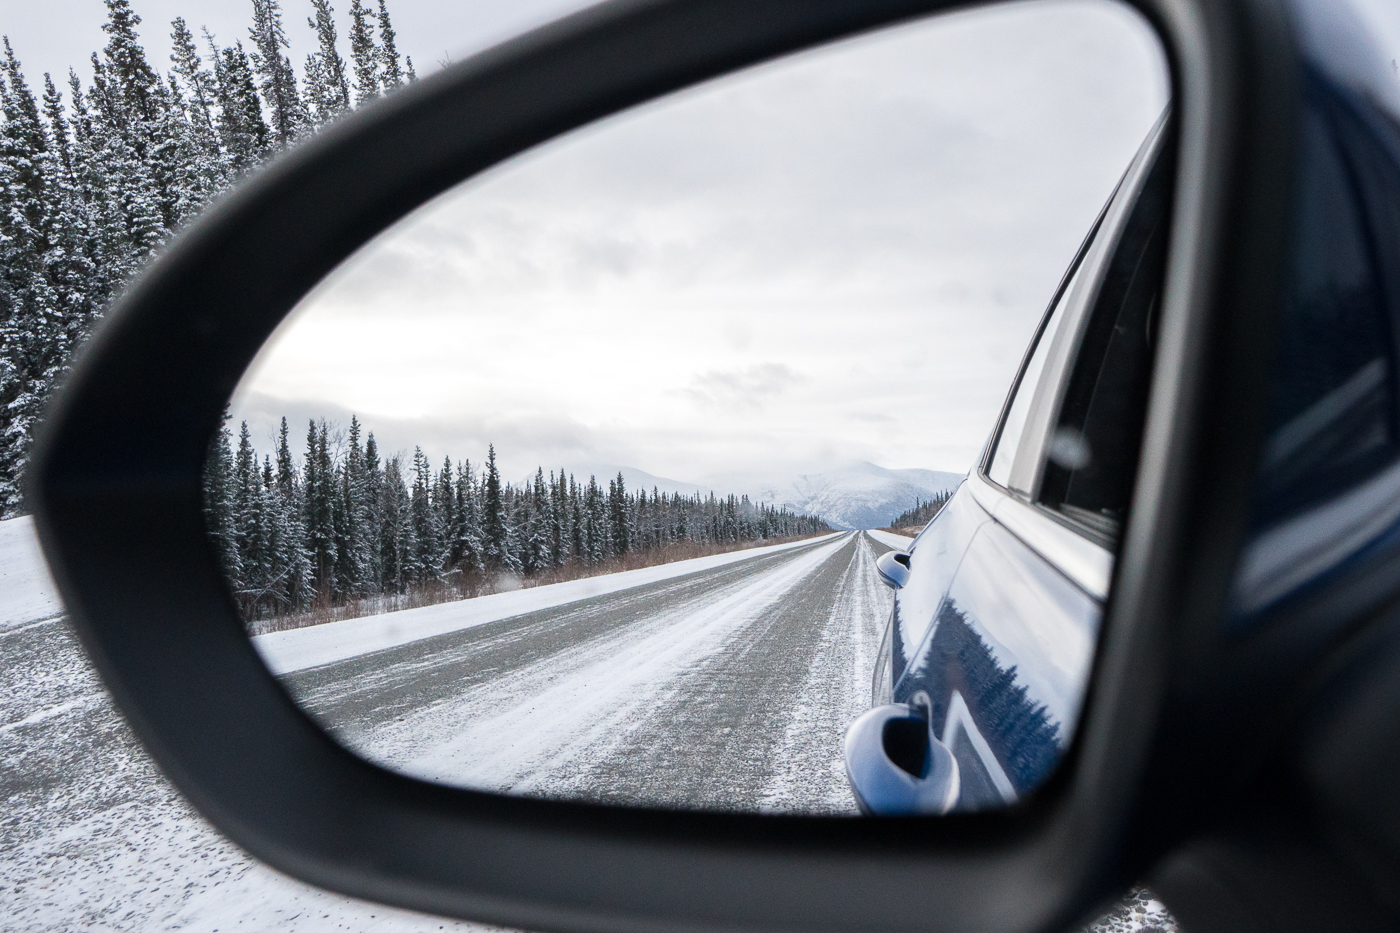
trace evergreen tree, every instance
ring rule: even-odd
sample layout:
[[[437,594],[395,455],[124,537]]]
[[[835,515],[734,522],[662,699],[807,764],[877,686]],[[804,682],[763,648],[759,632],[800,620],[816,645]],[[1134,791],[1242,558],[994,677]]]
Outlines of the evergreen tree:
[[[307,127],[308,117],[297,90],[295,74],[291,64],[282,51],[289,46],[283,28],[281,11],[278,0],[253,0],[253,23],[249,31],[255,50],[251,60],[260,80],[259,86],[271,113],[271,128],[279,145],[286,149]]]
[[[309,421],[307,447],[303,465],[304,515],[307,537],[307,549],[311,564],[312,587],[316,594],[333,595],[336,560],[335,497],[335,472],[329,456],[327,427],[324,420],[318,428],[316,421]]]
[[[517,571],[518,567],[510,548],[509,535],[510,526],[493,444],[489,446],[482,484],[482,538],[483,564],[486,571],[493,573]]]
[[[380,42],[378,50],[378,62],[382,76],[383,89],[388,92],[398,89],[405,82],[396,45],[396,35],[390,22],[385,0],[378,0],[378,20],[380,35]]]
[[[230,447],[231,436],[227,427],[228,414],[226,410],[217,433],[211,441],[203,473],[206,527],[225,577],[235,588],[242,577],[234,520],[233,495],[234,463]]]
[[[375,43],[370,19],[372,15],[360,0],[352,0],[350,10],[352,24],[349,36],[351,53],[355,76],[355,101],[358,106],[378,96],[380,85],[379,70],[380,66],[379,53]]]
[[[240,42],[233,46],[217,51],[219,64],[216,74],[220,115],[218,125],[223,150],[234,173],[244,173],[256,165],[269,150],[270,136],[256,88],[251,63]]]
[[[311,0],[316,15],[307,22],[317,35],[318,51],[308,57],[305,71],[308,101],[317,123],[326,123],[351,108],[350,91],[346,75],[346,65],[338,50],[337,30],[329,0]]]
[[[172,52],[171,59],[174,73],[184,82],[184,87],[190,98],[190,108],[195,120],[196,127],[209,150],[216,150],[217,132],[213,115],[218,96],[217,84],[212,73],[206,68],[184,19],[178,16],[172,22]]]

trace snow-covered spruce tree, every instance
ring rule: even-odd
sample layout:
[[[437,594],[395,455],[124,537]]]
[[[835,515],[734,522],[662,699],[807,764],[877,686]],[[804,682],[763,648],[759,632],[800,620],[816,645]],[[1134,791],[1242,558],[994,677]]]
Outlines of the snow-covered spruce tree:
[[[304,74],[307,102],[317,123],[323,125],[351,108],[349,84],[346,75],[346,65],[338,50],[337,31],[330,0],[311,0],[315,16],[308,19],[308,24],[317,36],[318,50],[308,57]]]
[[[510,553],[508,537],[508,525],[499,472],[493,443],[488,446],[488,457],[483,471],[482,486],[482,546],[484,571],[492,574],[515,569]]]
[[[251,61],[259,80],[259,87],[270,111],[273,136],[280,148],[286,148],[309,129],[309,117],[298,92],[295,73],[290,62],[283,52],[288,45],[283,26],[279,0],[253,0],[253,22],[248,32],[255,48]]]
[[[335,472],[328,450],[328,428],[323,420],[319,426],[311,420],[308,425],[307,448],[303,464],[304,518],[306,529],[306,548],[311,562],[313,598],[330,598],[335,595],[334,574],[336,564],[335,493]]]
[[[453,566],[461,571],[468,580],[482,573],[484,569],[480,490],[476,482],[470,460],[465,460],[458,466],[455,490],[457,524],[454,532],[452,556]]]
[[[223,151],[233,173],[237,175],[251,170],[268,154],[271,143],[271,135],[263,116],[251,63],[240,42],[236,42],[234,46],[218,50],[218,66],[216,73],[220,114],[218,124]]]
[[[379,25],[380,39],[378,50],[378,62],[384,91],[388,92],[398,89],[405,81],[396,45],[396,35],[392,27],[386,5],[385,0],[378,0],[377,20]]]
[[[380,541],[381,537],[383,476],[377,442],[372,432],[367,435],[364,451],[364,530],[362,535],[364,552],[364,580],[369,592],[376,594],[383,592],[383,580]]]
[[[333,512],[333,523],[335,527],[335,559],[334,592],[345,597],[371,595],[370,551],[377,536],[370,527],[366,496],[368,482],[364,452],[361,442],[361,427],[356,417],[352,415],[345,461],[336,466],[338,503]]]
[[[416,548],[412,527],[410,497],[404,480],[400,456],[396,454],[385,461],[381,491],[381,517],[380,530],[381,570],[385,592],[396,594],[405,592],[412,581],[407,566]]]
[[[214,121],[214,111],[217,101],[217,85],[213,75],[205,65],[197,50],[194,38],[183,17],[176,17],[172,22],[171,43],[173,72],[182,82],[190,103],[189,110],[193,124],[208,154],[217,154],[217,132]]]
[[[225,410],[224,418],[208,451],[203,478],[206,526],[226,579],[236,592],[242,581],[241,566],[237,545],[233,511],[233,491],[234,471],[233,456],[230,448],[231,436],[227,428],[228,414]]]
[[[357,107],[378,96],[380,88],[380,69],[379,52],[376,45],[370,20],[373,14],[360,0],[352,0],[350,11],[352,23],[349,35],[351,55],[355,76],[355,102]]]
[[[81,299],[81,291],[57,287],[50,274],[72,270],[64,255],[55,255],[52,249],[72,245],[74,233],[63,191],[61,158],[51,150],[49,136],[40,120],[37,103],[22,74],[18,61],[6,38],[4,72],[0,95],[5,120],[0,125],[0,515],[15,515],[22,506],[22,475],[27,463],[29,440],[43,407],[67,361],[65,299]]]

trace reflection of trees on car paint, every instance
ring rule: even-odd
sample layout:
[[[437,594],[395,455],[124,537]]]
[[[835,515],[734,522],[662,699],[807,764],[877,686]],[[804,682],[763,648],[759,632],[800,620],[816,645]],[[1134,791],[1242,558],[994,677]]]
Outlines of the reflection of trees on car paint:
[[[975,721],[1019,795],[1036,787],[1047,777],[1058,759],[1061,742],[1059,725],[1053,721],[1046,706],[1030,699],[1026,686],[1017,682],[1017,667],[1002,668],[988,644],[975,630],[973,619],[950,598],[940,608],[919,686],[936,685],[937,689],[929,691],[932,701],[931,718],[936,727],[946,721],[952,692],[958,691],[966,702]]]

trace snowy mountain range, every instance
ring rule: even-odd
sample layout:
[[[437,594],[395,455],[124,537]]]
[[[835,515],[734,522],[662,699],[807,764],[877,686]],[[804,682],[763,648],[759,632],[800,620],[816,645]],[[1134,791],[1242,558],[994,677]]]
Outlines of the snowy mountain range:
[[[956,489],[964,474],[922,469],[890,469],[862,461],[819,472],[772,476],[739,473],[708,477],[709,484],[719,491],[744,492],[754,499],[786,507],[791,511],[819,516],[835,529],[885,528],[896,516],[915,505],[918,500],[927,501],[935,495]]]
[[[922,469],[889,469],[863,461],[817,471],[790,473],[732,472],[705,477],[701,482],[689,482],[660,477],[635,468],[603,464],[585,464],[568,467],[575,477],[584,482],[592,474],[603,485],[620,471],[629,490],[659,490],[666,493],[735,495],[748,495],[751,500],[787,508],[791,512],[820,516],[836,529],[885,528],[893,518],[916,504],[956,488],[964,474]]]

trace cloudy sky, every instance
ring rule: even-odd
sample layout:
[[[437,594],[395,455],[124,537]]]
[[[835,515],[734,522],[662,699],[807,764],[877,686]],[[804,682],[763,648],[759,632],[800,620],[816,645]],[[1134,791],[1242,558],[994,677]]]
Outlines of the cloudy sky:
[[[1106,3],[1077,0],[938,19],[770,64],[614,118],[506,164],[428,206],[371,245],[303,303],[244,382],[237,408],[264,437],[277,414],[357,414],[391,447],[422,442],[433,454],[476,457],[493,441],[513,473],[544,465],[624,464],[680,480],[702,481],[717,472],[813,470],[856,459],[899,467],[965,470],[980,447],[1033,327],[1067,261],[1167,98],[1155,42],[1131,13]]]
[[[431,456],[478,457],[494,441],[510,476],[547,465],[623,464],[685,481],[730,471],[814,470],[857,458],[888,466],[965,471],[980,448],[1035,322],[1080,239],[1168,97],[1156,41],[1135,14],[1105,0],[1048,0],[938,18],[762,66],[605,121],[505,164],[418,211],[362,251],[301,305],[244,381],[235,407],[264,446],[278,416],[346,418],[355,411],[390,450],[421,443]],[[579,5],[556,0],[506,3],[390,0],[401,45],[423,72]],[[77,61],[102,44],[99,0],[2,1],[4,25],[31,76]],[[154,59],[167,54],[163,24],[178,14],[228,40],[246,33],[246,3],[134,0]],[[311,31],[292,27],[294,61],[305,55]],[[304,13],[296,0],[282,0],[294,27]]]

